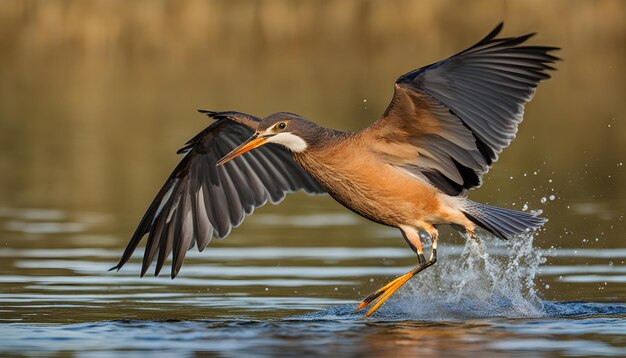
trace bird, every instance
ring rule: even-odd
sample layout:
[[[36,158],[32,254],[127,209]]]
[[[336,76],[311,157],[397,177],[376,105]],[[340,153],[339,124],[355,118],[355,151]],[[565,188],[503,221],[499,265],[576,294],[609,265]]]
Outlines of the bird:
[[[381,116],[367,127],[351,131],[342,131],[323,127],[295,113],[278,112],[262,118],[240,112],[198,110],[214,121],[185,144],[177,153],[184,155],[145,212],[118,263],[111,270],[119,270],[129,259],[142,239],[147,236],[140,276],[144,276],[156,257],[155,276],[159,274],[168,257],[172,254],[171,277],[175,278],[180,270],[187,251],[195,246],[202,252],[213,238],[224,238],[258,207],[269,201],[274,204],[281,202],[288,193],[300,191],[313,195],[327,194],[351,211],[378,224],[398,229],[417,259],[415,268],[393,280],[361,301],[356,310],[371,306],[364,316],[370,316],[411,278],[437,262],[438,228],[448,224],[468,240],[478,240],[477,228],[505,240],[539,229],[547,220],[534,213],[522,212],[479,203],[468,199],[468,191],[481,186],[483,176],[515,137],[527,103],[531,100],[539,83],[551,77],[558,47],[524,45],[536,33],[498,38],[504,23],[499,23],[491,32],[472,46],[445,59],[403,74],[395,81],[392,100]],[[426,260],[420,233],[431,242],[430,256]]]

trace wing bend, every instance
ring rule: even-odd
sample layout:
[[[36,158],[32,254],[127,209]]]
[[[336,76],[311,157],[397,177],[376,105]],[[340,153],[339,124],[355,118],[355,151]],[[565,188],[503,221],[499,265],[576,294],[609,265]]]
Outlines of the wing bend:
[[[502,23],[474,46],[446,59],[404,74],[396,81],[393,98],[382,117],[366,130],[373,142],[386,143],[387,145],[373,145],[389,163],[426,180],[449,195],[464,195],[468,189],[480,186],[482,177],[498,157],[499,153],[511,143],[523,118],[524,106],[532,97],[539,82],[551,77],[547,72],[555,69],[549,65],[559,59],[549,53],[559,48],[540,46],[526,46],[520,45],[535,34],[504,38],[495,38],[503,27]]]

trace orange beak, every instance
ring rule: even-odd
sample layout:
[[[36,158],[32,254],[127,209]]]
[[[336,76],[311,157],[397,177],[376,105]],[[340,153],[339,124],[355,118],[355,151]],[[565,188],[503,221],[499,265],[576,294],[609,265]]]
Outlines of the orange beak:
[[[253,149],[263,145],[268,142],[265,137],[258,137],[258,134],[254,134],[250,138],[227,154],[217,162],[216,166],[220,166],[241,155]]]

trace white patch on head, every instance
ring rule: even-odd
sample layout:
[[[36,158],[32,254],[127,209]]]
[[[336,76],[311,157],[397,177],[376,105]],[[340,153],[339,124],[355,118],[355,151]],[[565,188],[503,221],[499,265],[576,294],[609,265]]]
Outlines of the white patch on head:
[[[300,137],[289,132],[282,132],[268,138],[267,142],[281,144],[289,149],[293,152],[299,153],[304,151],[308,146],[306,142]]]

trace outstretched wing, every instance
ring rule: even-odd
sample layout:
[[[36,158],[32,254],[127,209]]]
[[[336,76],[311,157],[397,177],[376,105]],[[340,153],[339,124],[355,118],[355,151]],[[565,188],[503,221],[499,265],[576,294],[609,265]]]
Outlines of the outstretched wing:
[[[186,154],[162,187],[144,215],[117,265],[110,270],[120,269],[128,260],[146,233],[148,238],[144,254],[141,276],[145,274],[158,252],[155,274],[156,276],[173,250],[171,277],[175,277],[179,271],[187,251],[196,245],[201,252],[208,244],[213,236],[220,238],[227,236],[232,228],[240,225],[245,216],[252,213],[254,209],[270,201],[275,204],[283,200],[287,193],[302,190],[310,194],[325,194],[324,189],[295,163],[290,153],[284,147],[271,143],[243,155],[220,167],[216,166],[217,161],[252,135],[258,124],[259,118],[236,112],[218,112],[200,111],[217,120],[190,140],[177,152]]]
[[[549,65],[559,59],[549,53],[557,47],[531,46],[520,46],[534,34],[507,38],[495,38],[502,28],[502,22],[483,39],[473,46],[449,58],[410,72],[400,77],[396,82],[393,99],[382,117],[364,132],[372,137],[373,149],[391,164],[429,182],[448,195],[464,195],[468,189],[480,186],[482,175],[487,172],[499,153],[511,143],[523,118],[524,106],[532,97],[539,82],[549,78],[547,70],[555,70]]]

